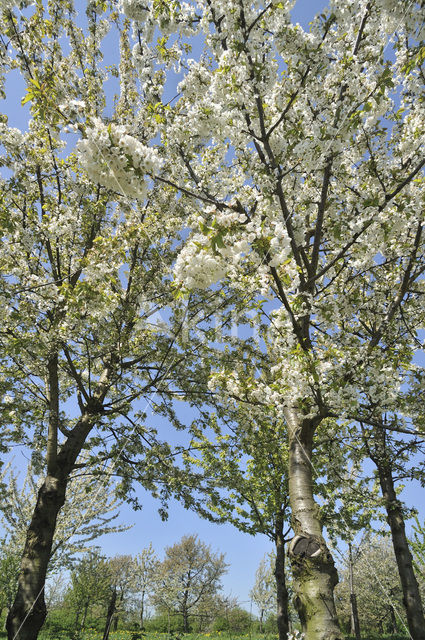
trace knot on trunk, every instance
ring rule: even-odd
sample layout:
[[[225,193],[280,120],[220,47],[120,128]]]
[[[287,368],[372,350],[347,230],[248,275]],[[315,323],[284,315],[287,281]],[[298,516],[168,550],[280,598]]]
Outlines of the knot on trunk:
[[[63,506],[65,499],[66,484],[60,479],[50,475],[45,478],[44,482],[39,491],[39,498],[43,501],[47,501],[51,504],[58,504],[59,507]]]
[[[314,558],[320,556],[324,550],[328,552],[326,547],[318,537],[311,535],[296,535],[289,544],[289,555],[294,558]]]
[[[55,493],[58,491],[59,487],[59,479],[50,475],[47,475],[44,482],[44,487],[45,493]]]
[[[305,577],[309,577],[318,571],[328,576],[333,588],[338,582],[338,576],[332,556],[324,541],[321,537],[305,533],[296,535],[291,541],[288,550],[288,554],[291,560],[292,568],[294,575],[297,575],[299,579],[304,580]]]

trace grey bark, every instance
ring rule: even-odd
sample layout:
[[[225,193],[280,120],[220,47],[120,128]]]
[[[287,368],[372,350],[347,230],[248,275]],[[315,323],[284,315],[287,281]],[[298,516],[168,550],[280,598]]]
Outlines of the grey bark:
[[[6,626],[9,640],[36,640],[47,614],[44,592],[47,569],[50,558],[58,513],[65,501],[66,490],[69,474],[81,447],[70,439],[59,456],[57,450],[59,419],[59,394],[58,357],[55,351],[48,359],[46,385],[49,414],[46,457],[47,475],[38,492],[36,504],[28,530],[22,558],[17,590],[14,602],[7,617]],[[76,427],[76,433],[85,433],[85,420],[81,419]]]
[[[418,584],[415,574],[411,555],[405,530],[404,518],[401,505],[397,498],[391,469],[384,464],[378,469],[380,484],[387,514],[387,520],[391,530],[393,546],[403,593],[403,602],[406,612],[409,632],[413,640],[425,640],[425,623],[423,607]]]
[[[8,614],[6,625],[9,640],[35,640],[44,622],[47,612],[44,595],[44,587],[48,564],[50,557],[57,517],[60,509],[64,505],[66,489],[66,478],[48,475],[39,490],[37,501],[28,531],[21,564],[21,570],[18,580],[18,586],[15,600]]]
[[[292,525],[295,536],[289,547],[289,551],[294,579],[295,596],[294,601],[306,640],[342,640],[335,607],[333,592],[338,581],[338,577],[333,559],[324,541],[319,515],[318,507],[314,499],[311,457],[315,424],[299,415],[297,409],[287,408],[285,412],[289,437],[289,493],[292,516]]]
[[[65,501],[67,483],[75,461],[92,426],[92,417],[86,414],[81,418],[63,446],[61,452],[57,455],[55,464],[47,465],[52,469],[52,473],[47,475],[39,491],[32,518],[28,530],[22,558],[17,591],[14,602],[9,612],[6,624],[9,640],[36,640],[47,614],[44,593],[44,588],[48,565],[50,559],[57,518],[59,512]]]
[[[107,392],[111,369],[106,367],[99,379],[98,387],[92,398],[92,404],[80,418],[73,429],[67,434],[67,438],[58,453],[57,438],[59,426],[59,390],[57,357],[55,353],[50,359],[47,366],[47,378],[49,409],[48,443],[46,459],[47,467],[47,475],[39,490],[37,500],[27,534],[22,558],[17,590],[14,602],[9,612],[6,623],[9,640],[36,640],[47,614],[44,592],[48,564],[50,559],[58,514],[65,501],[67,484],[77,458],[81,451],[85,441],[94,424],[96,413],[101,407]]]

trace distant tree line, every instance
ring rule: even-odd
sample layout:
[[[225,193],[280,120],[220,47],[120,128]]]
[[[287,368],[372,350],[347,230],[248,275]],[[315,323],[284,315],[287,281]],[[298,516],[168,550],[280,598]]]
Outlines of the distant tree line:
[[[172,635],[191,632],[224,632],[231,635],[251,632],[274,635],[278,633],[276,586],[274,575],[276,560],[274,552],[266,554],[258,566],[250,595],[250,612],[239,605],[237,599],[223,594],[221,580],[228,567],[223,554],[215,552],[195,535],[186,535],[178,542],[166,548],[163,560],[159,559],[151,543],[136,556],[118,555],[108,558],[95,549],[83,554],[70,565],[57,563],[46,588],[48,614],[44,628],[45,636],[56,638],[65,633],[70,638],[78,640],[89,627],[103,633],[103,640],[108,640],[111,631],[126,629],[135,633],[156,632]],[[357,545],[350,545],[351,553],[340,553],[340,581],[336,593],[336,605],[341,628],[348,634],[356,635],[356,622],[353,618],[353,595],[357,604],[357,630],[360,636],[394,634],[407,635],[407,622],[402,600],[402,592],[394,553],[389,537],[367,532]],[[20,557],[12,553],[10,546],[3,546],[0,556],[0,605],[3,621],[13,598]],[[422,593],[425,592],[425,529],[416,517],[412,546]],[[286,577],[289,599],[287,615],[290,629],[294,631],[301,627],[293,601],[292,576],[287,567]],[[70,571],[66,576],[63,570],[70,566]]]

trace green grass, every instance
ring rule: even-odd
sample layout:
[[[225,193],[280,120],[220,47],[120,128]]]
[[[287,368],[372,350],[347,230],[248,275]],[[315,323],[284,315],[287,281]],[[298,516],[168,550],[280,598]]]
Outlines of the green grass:
[[[184,634],[180,633],[167,635],[167,633],[149,632],[140,637],[140,632],[129,630],[121,630],[114,632],[110,632],[109,640],[137,640],[138,638],[142,640],[251,640],[277,640],[277,635],[267,634],[260,634],[255,632],[242,634],[229,634],[228,632],[200,633],[196,633]],[[384,634],[381,636],[375,634],[371,637],[362,634],[362,640],[408,640],[408,637],[401,634]],[[80,640],[102,640],[103,634],[98,631],[89,629],[81,636]],[[46,633],[41,633],[38,640],[71,640],[70,636],[66,633],[58,634],[54,636]],[[1,634],[0,638],[6,638],[6,635]],[[346,639],[351,640],[351,636]]]
[[[133,630],[120,630],[115,632],[111,631],[109,635],[109,640],[175,640],[179,639],[183,640],[277,640],[277,636],[273,635],[261,635],[257,633],[247,634],[230,634],[226,632],[202,633],[196,633],[184,634],[180,633],[167,635],[167,633],[149,632],[142,635],[138,632]],[[65,632],[58,633],[53,636],[51,632],[45,631],[40,633],[39,640],[71,640],[69,634]],[[84,632],[79,640],[102,640],[103,633],[99,631],[89,629]]]
[[[183,640],[277,640],[277,636],[273,635],[247,634],[230,634],[226,632],[202,633],[191,633],[187,634],[177,633],[171,634],[156,632],[149,632],[142,635],[138,631],[130,630],[120,630],[115,632],[111,631],[109,635],[109,640],[132,640],[132,637],[142,640],[175,640],[179,639]],[[40,633],[39,640],[70,640],[69,636],[66,632],[58,633],[53,637],[51,633],[47,631]],[[99,631],[87,629],[82,635],[80,640],[102,640],[103,633]]]
[[[277,636],[270,634],[263,635],[258,633],[244,634],[230,634],[226,632],[178,634],[171,634],[169,638],[167,633],[149,632],[142,636],[142,640],[177,640],[178,637],[182,640],[277,640]],[[379,636],[374,634],[371,638],[362,634],[362,640],[408,640],[408,637],[401,634],[386,634]],[[132,637],[138,632],[124,630],[120,630],[115,632],[110,632],[109,640],[132,640]],[[70,634],[64,632],[53,635],[42,631],[39,636],[39,640],[71,640]],[[102,632],[88,629],[79,640],[102,640]],[[7,640],[7,635],[6,631],[0,631],[0,640]],[[352,640],[352,637],[347,637],[347,640]]]

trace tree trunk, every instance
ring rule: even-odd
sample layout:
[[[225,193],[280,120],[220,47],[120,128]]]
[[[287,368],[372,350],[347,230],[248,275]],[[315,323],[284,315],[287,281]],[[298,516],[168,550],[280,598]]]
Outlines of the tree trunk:
[[[121,607],[124,599],[124,593],[122,590],[121,592],[118,604],[115,608],[116,610],[113,620],[113,622],[112,627],[113,631],[117,631],[120,614]]]
[[[397,623],[394,608],[393,604],[389,605],[390,627],[390,633],[394,635],[397,631]]]
[[[338,575],[331,555],[323,539],[318,507],[314,499],[311,457],[314,426],[311,420],[303,419],[295,409],[285,409],[285,416],[288,424],[289,444],[289,494],[292,517],[292,525],[295,535],[289,547],[289,551],[294,579],[295,596],[294,601],[305,635],[305,640],[342,640],[342,635],[339,629],[333,594],[334,588],[338,581]]]
[[[276,581],[277,607],[277,623],[279,640],[287,640],[287,636],[289,631],[288,600],[288,593],[286,585],[285,568],[285,542],[283,536],[283,522],[279,521],[276,526],[275,540],[276,552],[276,556],[275,569],[274,573]]]
[[[140,627],[142,631],[144,628],[144,605],[145,593],[143,590],[141,595],[140,612]]]
[[[58,514],[65,501],[67,483],[77,458],[81,451],[84,443],[95,422],[95,408],[101,407],[108,389],[108,381],[111,370],[107,366],[99,378],[98,388],[92,399],[92,407],[82,414],[59,451],[57,451],[57,434],[59,426],[59,391],[57,354],[53,354],[48,363],[48,381],[49,421],[46,461],[47,465],[47,475],[39,490],[36,504],[28,530],[22,558],[17,590],[14,602],[8,614],[6,625],[9,640],[36,640],[47,614],[44,593],[46,575],[51,553]]]
[[[183,627],[184,633],[189,633],[189,619],[188,612],[186,608],[183,608],[182,614],[183,616]]]
[[[259,629],[260,633],[263,633],[263,623],[264,609],[261,609],[260,613],[259,622]]]
[[[387,514],[387,521],[390,526],[394,550],[403,593],[403,603],[405,607],[407,617],[409,632],[413,640],[425,640],[425,622],[423,608],[417,580],[414,572],[412,558],[406,536],[404,518],[401,505],[397,498],[392,473],[390,467],[377,457],[374,461],[378,468],[380,484]]]
[[[50,558],[57,517],[60,509],[64,505],[66,489],[67,478],[47,475],[39,490],[36,504],[28,531],[21,563],[21,570],[18,580],[18,587],[14,602],[8,614],[6,625],[9,640],[36,640],[47,614],[44,593],[45,579]]]
[[[187,605],[189,594],[187,587],[183,595],[182,606],[181,610],[183,619],[183,627],[184,633],[188,633],[189,631],[189,617]],[[190,583],[190,577],[189,579],[189,585]],[[190,570],[189,573],[190,575]]]
[[[353,562],[352,555],[352,547],[350,542],[349,544],[349,571],[350,593],[351,617],[351,634],[356,636],[356,640],[361,640],[360,627],[358,612],[356,595],[354,588]]]
[[[114,588],[111,597],[108,607],[107,616],[103,636],[103,640],[108,640],[111,625],[113,616],[115,612],[116,607],[117,593],[116,588]]]
[[[82,633],[84,630],[87,617],[88,610],[89,606],[89,602],[86,602],[84,608],[83,616],[80,629],[80,633]]]

